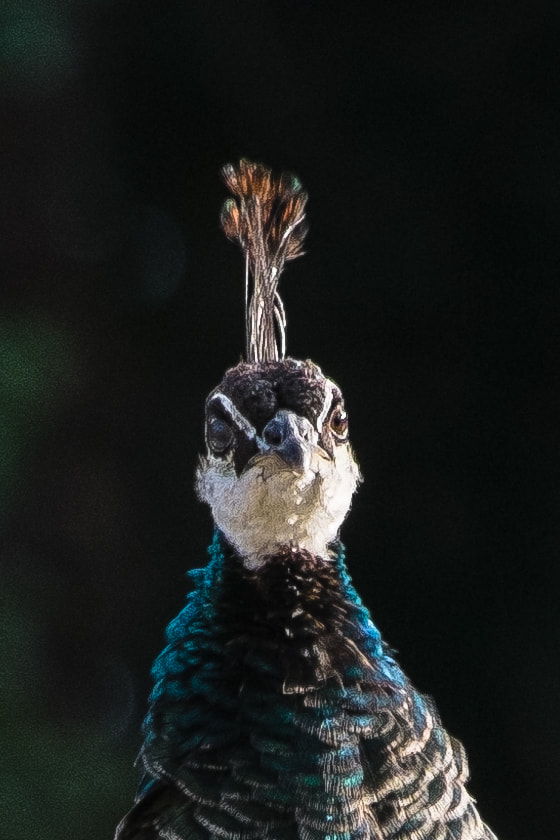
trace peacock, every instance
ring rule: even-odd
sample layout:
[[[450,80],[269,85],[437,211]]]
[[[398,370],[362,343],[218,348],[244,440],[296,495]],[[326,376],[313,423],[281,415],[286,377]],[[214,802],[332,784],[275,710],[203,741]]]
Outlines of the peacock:
[[[462,745],[445,731],[432,700],[416,691],[396,662],[350,580],[339,532],[361,478],[349,439],[349,424],[342,391],[315,363],[285,356],[286,318],[277,283],[286,262],[302,254],[307,196],[297,178],[285,173],[277,177],[263,165],[243,160],[222,170],[231,195],[222,208],[221,223],[227,237],[240,243],[245,259],[246,360],[229,369],[205,401],[206,454],[200,458],[196,479],[198,496],[211,508],[215,530],[206,567],[190,572],[193,588],[184,608],[167,628],[167,645],[153,665],[154,681],[139,759],[143,774],[135,804],[116,829],[116,840],[454,840],[494,840],[467,791],[468,766]]]

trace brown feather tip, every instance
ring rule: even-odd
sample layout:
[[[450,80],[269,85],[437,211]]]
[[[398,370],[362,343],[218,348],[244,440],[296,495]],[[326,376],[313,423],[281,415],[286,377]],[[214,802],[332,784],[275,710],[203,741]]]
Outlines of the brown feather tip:
[[[226,164],[222,169],[222,176],[234,198],[227,198],[222,208],[221,221],[224,232],[229,239],[237,240],[250,259],[263,247],[269,262],[276,263],[280,258],[282,262],[299,257],[303,252],[301,247],[308,228],[303,224],[305,207],[308,197],[297,178],[289,173],[283,173],[278,177],[274,177],[272,171],[263,165],[242,159],[237,166]]]

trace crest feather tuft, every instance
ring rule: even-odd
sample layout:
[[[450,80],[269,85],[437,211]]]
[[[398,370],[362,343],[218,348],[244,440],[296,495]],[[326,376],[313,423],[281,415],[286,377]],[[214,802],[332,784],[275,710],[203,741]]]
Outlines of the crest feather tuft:
[[[305,222],[305,207],[308,197],[297,178],[289,173],[282,173],[278,178],[264,165],[242,159],[237,166],[226,164],[222,170],[222,177],[233,196],[226,199],[221,210],[221,224],[227,238],[239,242],[246,258],[246,302],[247,362],[274,361],[284,357],[286,323],[283,305],[278,293],[278,282],[285,263],[303,254],[302,246],[307,230]],[[250,274],[253,281],[252,293],[249,300],[248,278]],[[279,334],[281,346],[278,350],[277,330]]]

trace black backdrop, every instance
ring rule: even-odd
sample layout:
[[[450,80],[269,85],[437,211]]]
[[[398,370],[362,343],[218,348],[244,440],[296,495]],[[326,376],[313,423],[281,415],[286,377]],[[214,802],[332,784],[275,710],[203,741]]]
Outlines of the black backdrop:
[[[558,267],[560,262],[558,13],[537,2],[412,2],[346,3],[91,0],[85,3],[8,0],[0,35],[1,103],[0,523],[3,577],[0,795],[6,840],[108,837],[133,796],[140,723],[150,685],[149,665],[162,644],[164,626],[184,603],[186,570],[204,563],[211,519],[194,496],[192,476],[202,440],[203,398],[243,350],[242,257],[219,231],[220,165],[244,156],[296,172],[310,193],[308,251],[283,276],[290,355],[312,358],[343,386],[351,418],[352,437],[365,479],[343,531],[352,575],[374,617],[417,686],[435,697],[448,728],[467,745],[479,808],[502,840],[553,836],[560,774],[558,632],[553,575],[558,549]]]

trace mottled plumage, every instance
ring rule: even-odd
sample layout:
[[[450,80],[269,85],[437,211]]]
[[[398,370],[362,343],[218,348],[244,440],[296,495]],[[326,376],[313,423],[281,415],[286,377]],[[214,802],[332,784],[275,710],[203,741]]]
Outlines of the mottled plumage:
[[[349,442],[348,419],[340,389],[313,362],[265,358],[231,368],[206,400],[206,455],[201,458],[197,476],[198,495],[211,506],[216,526],[208,566],[190,573],[194,586],[185,607],[167,629],[167,646],[153,665],[154,686],[144,727],[145,741],[139,758],[145,772],[135,805],[117,829],[117,840],[492,840],[495,836],[482,822],[465,788],[468,772],[463,747],[445,732],[431,700],[419,694],[399,668],[351,583],[338,533],[360,478]],[[268,194],[276,188],[260,169],[256,171]],[[230,178],[236,189],[244,172]],[[254,177],[247,188],[253,197]]]
[[[334,546],[332,559],[324,560],[289,547],[267,561],[259,571],[250,573],[216,533],[209,566],[191,574],[196,587],[183,610],[168,629],[168,645],[153,667],[155,684],[141,758],[147,775],[138,804],[121,828],[120,838],[305,838],[311,840],[373,838],[491,838],[464,787],[468,770],[462,746],[446,734],[431,701],[416,692],[395,662],[351,584],[340,545]],[[145,829],[138,827],[156,802],[159,806]]]

